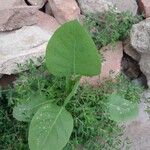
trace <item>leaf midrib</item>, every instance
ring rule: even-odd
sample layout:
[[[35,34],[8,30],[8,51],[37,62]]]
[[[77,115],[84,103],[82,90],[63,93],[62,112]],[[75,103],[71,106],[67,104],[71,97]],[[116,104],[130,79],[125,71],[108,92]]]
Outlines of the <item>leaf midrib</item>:
[[[56,123],[61,113],[64,108],[63,106],[58,113],[52,125],[50,124],[49,123],[48,131],[49,131],[46,137],[45,138],[43,143],[41,147],[43,147],[44,143],[45,143],[47,139],[50,134],[52,129]],[[43,148],[41,149],[44,150]]]

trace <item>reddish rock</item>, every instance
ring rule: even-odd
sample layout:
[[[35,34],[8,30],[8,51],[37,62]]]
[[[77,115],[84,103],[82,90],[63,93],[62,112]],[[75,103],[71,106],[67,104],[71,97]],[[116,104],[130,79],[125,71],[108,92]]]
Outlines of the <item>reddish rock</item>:
[[[82,77],[81,82],[82,84],[87,82],[88,83],[94,86],[98,86],[99,85],[107,79],[114,79],[121,71],[121,62],[123,55],[123,47],[122,42],[118,41],[120,42],[117,42],[115,46],[109,45],[105,47],[104,47],[100,50],[103,55],[104,60],[102,64],[101,74],[97,76],[91,77]]]
[[[38,21],[37,25],[48,32],[51,33],[55,32],[56,29],[60,26],[56,19],[55,18],[40,11],[38,11],[37,14],[37,21]]]
[[[41,8],[46,4],[47,0],[27,0],[31,5],[36,6],[39,8]]]
[[[66,22],[66,21],[75,20],[73,19],[78,19],[78,18],[80,15],[80,8],[78,6],[76,1],[74,0],[49,0],[49,3],[55,18],[59,21],[58,22],[62,24]]]
[[[150,17],[150,0],[139,0],[138,4],[139,2],[139,7],[141,12],[144,12],[144,14],[146,18]]]
[[[27,6],[20,6],[16,7],[4,9],[1,9],[0,12],[0,31],[8,31],[21,28],[21,27],[35,24],[37,23],[37,19],[36,15],[37,11],[37,7]]]

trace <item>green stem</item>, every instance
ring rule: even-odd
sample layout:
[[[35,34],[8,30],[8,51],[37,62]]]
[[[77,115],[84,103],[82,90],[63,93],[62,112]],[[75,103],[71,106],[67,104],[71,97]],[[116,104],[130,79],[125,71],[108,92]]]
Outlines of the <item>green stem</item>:
[[[76,94],[78,87],[80,83],[80,78],[82,77],[79,77],[76,82],[75,85],[74,85],[72,90],[65,100],[64,103],[63,107],[65,107],[71,98]]]
[[[70,93],[71,85],[72,84],[71,81],[71,77],[66,77],[66,85],[65,89],[67,94]]]

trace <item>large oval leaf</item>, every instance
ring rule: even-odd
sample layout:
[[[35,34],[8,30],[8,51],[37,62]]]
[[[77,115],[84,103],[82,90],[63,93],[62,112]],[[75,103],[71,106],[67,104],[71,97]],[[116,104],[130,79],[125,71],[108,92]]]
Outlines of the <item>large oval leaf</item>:
[[[97,51],[96,47],[93,41],[87,31],[81,26],[79,22],[75,20],[76,21],[71,21],[66,23],[59,28],[54,34],[50,40],[47,47],[46,56],[46,61],[47,67],[50,72],[51,73],[58,76],[63,76],[80,75],[91,76],[96,75],[100,73],[100,60],[101,60],[100,56]]]
[[[29,132],[29,146],[31,150],[61,150],[67,143],[70,137],[71,133],[73,129],[73,121],[72,117],[70,113],[66,111],[64,107],[60,107],[56,105],[52,104],[46,104],[40,108],[34,116],[31,122]]]
[[[129,120],[127,119],[132,119],[136,117],[137,117],[138,113],[138,107],[137,103],[134,103],[123,98],[119,95],[115,94],[112,94],[108,100],[108,111],[110,118],[111,119],[117,122],[123,122]]]

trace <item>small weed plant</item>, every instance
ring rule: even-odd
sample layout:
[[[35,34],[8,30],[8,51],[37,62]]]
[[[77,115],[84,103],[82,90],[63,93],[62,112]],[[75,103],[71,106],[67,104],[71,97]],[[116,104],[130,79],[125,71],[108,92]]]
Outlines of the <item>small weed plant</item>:
[[[87,14],[84,20],[84,25],[88,30],[90,32],[93,39],[98,48],[105,46],[110,43],[114,44],[116,41],[125,39],[129,34],[130,32],[130,30],[133,24],[137,23],[142,20],[142,16],[134,16],[130,13],[128,12],[118,13],[112,9],[104,14]]]
[[[122,75],[121,75],[116,78],[116,82],[108,81],[103,85],[99,88],[93,88],[88,85],[86,85],[79,87],[77,93],[72,98],[68,104],[66,109],[72,114],[74,122],[74,127],[69,141],[63,150],[85,149],[89,150],[110,149],[119,150],[123,143],[127,143],[129,147],[128,140],[122,139],[123,129],[119,127],[115,121],[111,120],[107,114],[107,101],[109,97],[112,93],[112,91],[117,91],[117,93],[129,101],[138,102],[140,95],[142,92],[142,88],[134,85],[129,81]],[[25,66],[29,68],[29,71],[21,73],[13,88],[3,92],[1,99],[0,118],[0,125],[1,123],[0,134],[1,139],[0,142],[0,150],[12,150],[10,149],[19,150],[27,150],[29,149],[27,141],[28,129],[28,123],[19,122],[12,117],[12,106],[25,103],[30,100],[34,98],[33,95],[35,95],[35,100],[38,93],[39,93],[47,99],[51,100],[52,103],[58,104],[62,104],[62,98],[66,94],[64,93],[65,83],[65,78],[58,78],[48,74],[46,70],[45,64],[42,64],[41,67],[36,68],[32,61]]]
[[[105,148],[105,146],[110,149],[112,148],[119,149],[118,144],[112,142],[112,138],[118,138],[118,128],[115,122],[122,122],[137,115],[138,111],[137,98],[139,95],[134,94],[135,98],[130,100],[128,96],[134,97],[126,91],[118,89],[118,90],[112,87],[108,93],[103,94],[100,89],[94,90],[90,87],[83,88],[79,86],[81,76],[92,76],[100,74],[101,58],[92,39],[85,29],[76,21],[70,21],[61,26],[53,35],[48,44],[46,54],[46,66],[48,73],[45,68],[43,73],[39,72],[39,74],[30,74],[28,82],[25,76],[22,76],[20,84],[16,83],[16,91],[14,104],[13,115],[19,121],[29,122],[29,126],[28,141],[30,150],[50,150],[75,149],[79,145],[86,149],[94,149]],[[108,87],[103,87],[102,89],[108,90]]]

